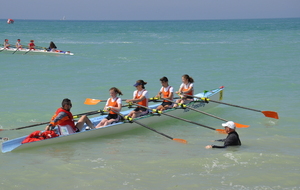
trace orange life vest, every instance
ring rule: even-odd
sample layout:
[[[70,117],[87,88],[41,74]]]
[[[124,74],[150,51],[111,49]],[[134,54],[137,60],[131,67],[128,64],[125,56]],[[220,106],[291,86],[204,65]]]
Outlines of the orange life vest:
[[[113,103],[112,98],[109,98],[108,103],[108,105],[106,106],[117,107],[118,107],[118,102],[117,104],[118,96]],[[111,111],[110,110],[109,114],[117,114],[115,112]]]
[[[187,86],[187,88],[184,87],[187,85],[184,85],[182,91],[184,92],[188,91],[189,88],[191,84],[190,82]],[[186,93],[186,95],[193,95],[194,90],[192,89],[190,92]]]
[[[166,93],[165,90],[165,89],[163,86],[162,89],[163,98],[167,98],[168,99],[173,100],[173,95],[170,99],[169,96],[171,93],[170,91],[171,87],[172,86],[168,86],[167,89]],[[170,101],[164,100],[162,101],[164,102],[168,102]]]
[[[142,101],[138,102],[138,104],[143,106],[148,107],[148,99],[145,97]],[[135,99],[138,99],[143,96],[143,92],[147,90],[143,89],[144,90],[140,91],[140,95],[139,96],[139,91],[136,92]]]

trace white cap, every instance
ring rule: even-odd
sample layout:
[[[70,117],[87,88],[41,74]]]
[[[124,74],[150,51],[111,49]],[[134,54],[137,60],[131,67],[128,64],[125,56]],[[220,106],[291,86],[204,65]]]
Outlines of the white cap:
[[[224,127],[228,127],[232,129],[235,129],[236,127],[234,122],[233,121],[229,121],[225,123],[222,123],[223,128]]]

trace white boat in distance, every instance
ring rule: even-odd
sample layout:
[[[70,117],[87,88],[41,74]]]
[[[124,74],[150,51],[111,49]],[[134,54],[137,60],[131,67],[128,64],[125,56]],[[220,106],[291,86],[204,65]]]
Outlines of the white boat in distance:
[[[72,53],[69,51],[55,50],[57,51],[48,51],[45,49],[38,49],[37,47],[34,51],[33,49],[31,50],[27,48],[18,49],[16,48],[7,48],[9,49],[1,47],[0,50],[0,52],[5,53],[5,52],[15,54],[43,54],[60,55],[74,55],[74,53]]]
[[[22,144],[22,142],[28,135],[14,139],[9,140],[2,143],[2,151],[3,153],[20,150],[42,146],[68,142],[94,138],[109,135],[120,133],[142,127],[142,126],[134,122],[132,123],[125,119],[124,121],[116,123],[111,124],[101,128],[88,130],[86,131],[84,126],[81,132],[65,135],[61,135],[58,137],[37,141]],[[163,122],[172,118],[167,116],[163,114],[160,115],[152,113],[135,119],[133,119],[139,122],[150,127],[157,127],[156,123]],[[222,87],[212,90],[197,94],[195,96],[203,98],[208,98],[211,100],[221,101],[223,97],[223,93],[224,87]],[[198,110],[205,111],[209,109],[218,105],[218,103],[211,102],[207,103],[204,101],[195,98],[194,101],[190,102],[187,106]],[[184,118],[191,114],[198,114],[195,112],[188,108],[184,109],[173,108],[167,110],[163,112],[176,117]],[[101,115],[90,119],[95,126],[107,115]],[[156,107],[162,103],[157,103],[148,107],[152,109],[158,108]],[[127,115],[132,109],[120,112],[123,115]]]

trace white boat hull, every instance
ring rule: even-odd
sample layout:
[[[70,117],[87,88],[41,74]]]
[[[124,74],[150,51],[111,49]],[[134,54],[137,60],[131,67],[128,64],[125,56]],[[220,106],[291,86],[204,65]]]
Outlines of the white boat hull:
[[[45,49],[40,49],[30,50],[26,48],[18,49],[18,50],[15,48],[3,49],[5,48],[0,48],[0,52],[4,53],[7,52],[17,54],[42,54],[59,55],[73,55],[75,54],[67,51],[64,51],[58,52],[43,50]]]
[[[96,129],[92,129],[87,131],[84,130],[80,132],[44,140],[38,141],[22,144],[20,143],[28,136],[24,136],[16,139],[9,140],[2,143],[2,153],[13,151],[36,147],[41,146],[72,141],[76,141],[85,139],[89,139],[104,136],[120,133],[142,127],[141,125],[134,123],[130,123],[126,121],[124,122],[120,122],[100,128]],[[138,121],[147,126],[152,128],[156,126],[155,123],[162,122],[173,118],[170,117],[162,114],[163,115],[157,116],[149,115],[139,118]],[[197,94],[194,96],[201,97],[207,97],[212,100],[222,101],[223,92],[223,87],[204,93]],[[187,105],[189,106],[203,111],[209,109],[218,105],[218,104],[210,102],[211,103],[205,103],[202,101],[196,101],[191,103]],[[179,117],[184,118],[189,115],[194,114],[198,114],[194,111],[187,109],[171,109],[166,113]],[[96,126],[105,116],[98,116],[90,119]],[[130,110],[120,112],[124,115],[127,115],[131,110]],[[160,103],[154,105],[148,106],[155,109]]]

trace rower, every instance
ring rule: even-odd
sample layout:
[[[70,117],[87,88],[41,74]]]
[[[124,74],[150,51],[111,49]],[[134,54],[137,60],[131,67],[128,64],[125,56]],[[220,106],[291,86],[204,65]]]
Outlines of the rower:
[[[126,102],[128,103],[132,102],[140,105],[142,106],[139,106],[129,113],[128,116],[132,118],[141,117],[139,116],[145,115],[149,113],[149,110],[145,108],[146,107],[148,107],[148,92],[145,88],[145,85],[148,83],[141,80],[139,80],[132,86],[136,87],[137,91],[136,89],[133,94],[133,99],[127,99]],[[141,107],[144,106],[146,106],[145,107]]]

